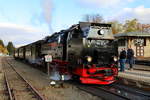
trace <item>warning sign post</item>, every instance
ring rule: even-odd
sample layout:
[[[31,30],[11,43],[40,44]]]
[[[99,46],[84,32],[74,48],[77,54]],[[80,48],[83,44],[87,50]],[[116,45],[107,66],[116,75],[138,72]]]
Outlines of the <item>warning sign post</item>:
[[[50,62],[52,62],[52,56],[50,55],[46,55],[45,58],[45,62],[47,62],[47,73],[49,77],[50,74]]]

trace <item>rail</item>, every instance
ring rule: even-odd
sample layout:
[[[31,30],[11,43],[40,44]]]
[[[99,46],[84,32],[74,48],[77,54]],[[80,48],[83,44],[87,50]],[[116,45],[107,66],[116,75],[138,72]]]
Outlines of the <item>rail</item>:
[[[27,85],[28,86],[30,87],[30,91],[32,91],[38,100],[48,100],[46,99],[33,87],[26,79],[21,76],[13,66],[14,65],[10,64],[7,60],[5,60],[8,65],[13,69],[11,70],[14,70],[17,75],[24,81]],[[8,77],[6,73],[7,72],[3,72],[5,73],[5,78],[6,84],[9,94],[10,100],[16,100],[16,99],[13,94],[10,87],[9,82],[7,77]]]
[[[150,97],[150,93],[147,92],[142,90],[137,89],[122,85],[118,84],[115,84],[106,86],[90,85],[82,85],[77,83],[73,84],[76,85],[79,89],[94,95],[99,97],[105,100],[149,100]]]
[[[6,76],[6,73],[4,71],[4,77],[6,85],[7,91],[8,89],[9,99],[12,100],[13,100],[13,96],[11,91],[10,86],[8,82],[8,80]]]

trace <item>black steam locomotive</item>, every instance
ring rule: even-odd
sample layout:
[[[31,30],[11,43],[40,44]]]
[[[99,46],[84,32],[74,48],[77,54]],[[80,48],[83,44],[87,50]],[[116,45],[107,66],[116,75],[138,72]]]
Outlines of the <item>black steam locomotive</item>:
[[[71,76],[72,78],[77,77],[82,82],[80,83],[93,84],[109,84],[113,83],[118,72],[117,65],[117,46],[112,33],[111,26],[110,24],[97,23],[81,22],[80,23],[72,26],[68,29],[55,33],[50,36],[46,37],[44,40],[40,40],[31,44],[18,48],[15,52],[15,58],[19,58],[27,61],[33,64],[39,65],[44,67],[46,65],[43,59],[45,55],[50,55],[52,56],[52,60],[51,64],[53,65],[57,65],[57,70],[61,77],[61,75]]]

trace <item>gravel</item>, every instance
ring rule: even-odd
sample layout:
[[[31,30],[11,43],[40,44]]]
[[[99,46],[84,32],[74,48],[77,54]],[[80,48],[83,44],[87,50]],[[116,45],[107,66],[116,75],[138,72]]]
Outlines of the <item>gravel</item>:
[[[96,96],[94,96],[86,92],[80,90],[75,86],[68,83],[64,83],[63,86],[64,87],[54,87],[50,85],[50,82],[53,80],[50,80],[48,76],[44,73],[43,72],[36,69],[26,64],[22,63],[18,61],[16,61],[12,58],[7,58],[12,65],[14,65],[15,69],[26,79],[27,79],[27,81],[33,85],[33,87],[37,89],[46,99],[51,100],[102,100],[102,99]]]

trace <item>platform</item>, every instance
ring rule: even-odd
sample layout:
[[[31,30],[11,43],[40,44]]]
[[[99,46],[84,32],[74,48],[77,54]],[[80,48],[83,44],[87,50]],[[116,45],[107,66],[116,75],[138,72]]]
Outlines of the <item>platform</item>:
[[[119,72],[118,77],[119,77],[132,80],[134,81],[143,82],[149,84],[150,84],[150,66],[140,65],[134,65],[133,70],[128,70],[128,65],[126,65],[126,67],[125,72]]]
[[[149,71],[150,73],[150,66],[144,65],[134,65],[133,68],[134,69],[146,71]],[[128,66],[127,64],[126,66]]]

